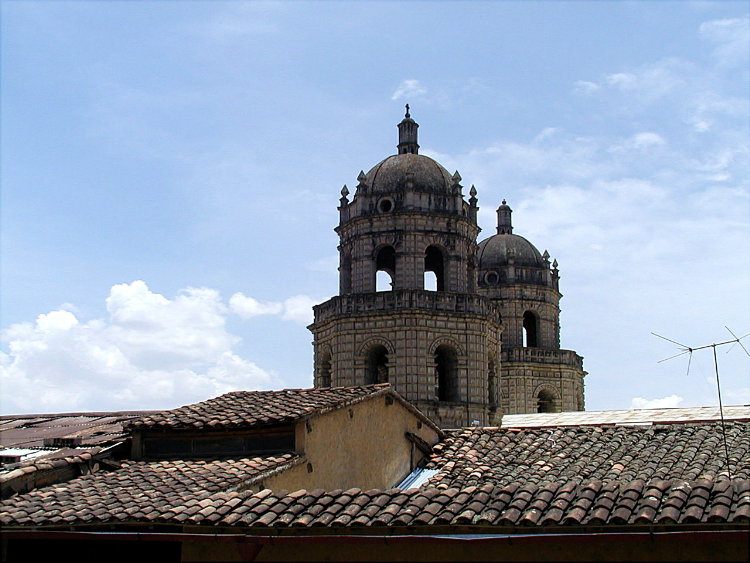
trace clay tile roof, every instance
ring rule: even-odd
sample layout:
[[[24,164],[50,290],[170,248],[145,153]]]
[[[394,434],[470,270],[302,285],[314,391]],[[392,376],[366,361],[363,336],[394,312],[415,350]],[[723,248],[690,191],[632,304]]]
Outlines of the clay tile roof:
[[[725,425],[730,462],[727,472],[721,422],[714,421],[636,426],[501,428],[471,428],[447,431],[445,440],[434,450],[425,468],[439,471],[429,481],[428,485],[464,488],[490,483],[501,485],[516,483],[539,484],[547,482],[588,481],[628,483],[628,489],[639,493],[643,483],[679,479],[691,481],[702,479],[718,480],[727,478],[730,472],[733,478],[750,479],[750,421],[728,420]],[[598,494],[598,491],[579,491],[580,498]]]
[[[724,423],[730,460],[727,467],[721,423],[710,420],[640,426],[572,426],[516,428],[474,428],[451,431],[431,455],[426,466],[438,472],[420,488],[404,490],[263,491],[253,494],[245,489],[268,472],[301,460],[293,455],[234,460],[140,462],[124,461],[120,470],[89,474],[68,482],[17,495],[0,503],[0,526],[69,526],[118,523],[179,524],[230,527],[289,528],[330,526],[337,529],[427,526],[492,526],[511,531],[537,527],[574,529],[583,526],[654,526],[747,524],[750,520],[750,420],[729,419]]]
[[[269,471],[286,464],[293,464],[298,458],[293,454],[264,457],[229,460],[175,461],[124,461],[117,471],[92,473],[64,483],[54,485],[11,497],[0,504],[0,525],[21,521],[50,524],[63,521],[71,524],[91,521],[106,522],[114,520],[169,521],[220,519],[228,508],[238,507],[240,500],[233,500],[233,504],[228,504],[227,496],[216,499],[215,495],[229,494],[237,496],[232,491],[253,482]],[[252,498],[248,505],[253,505],[256,499]]]
[[[131,421],[128,426],[129,429],[165,428],[178,429],[200,428],[221,429],[236,428],[283,423],[295,420],[301,417],[357,402],[374,394],[387,392],[391,389],[388,383],[368,386],[273,390],[265,391],[239,391],[227,393],[216,398],[175,409],[156,413]]]
[[[226,526],[243,526],[271,528],[331,526],[336,528],[428,525],[499,526],[510,529],[518,527],[644,524],[697,523],[747,523],[750,519],[750,480],[708,482],[709,501],[703,505],[669,501],[700,485],[680,480],[647,482],[634,510],[618,515],[617,510],[626,494],[632,495],[633,490],[615,483],[552,483],[539,487],[486,486],[466,489],[423,489],[357,492],[336,490],[323,495],[318,492],[298,491],[294,493],[263,491],[253,494],[227,489],[236,479],[219,480],[207,489],[193,485],[177,485],[169,480],[157,489],[141,484],[141,477],[159,474],[168,469],[165,462],[133,464],[111,474],[84,477],[73,482],[78,484],[65,491],[53,485],[44,496],[36,491],[3,502],[0,511],[0,525],[73,525],[90,523],[137,522],[184,523]],[[212,473],[223,474],[222,465],[210,462],[203,467],[183,467],[177,472],[202,477]],[[577,502],[556,504],[552,489],[568,491],[572,488]],[[88,478],[105,480],[108,487],[97,490],[98,500],[87,485]],[[239,460],[251,466],[260,460]]]

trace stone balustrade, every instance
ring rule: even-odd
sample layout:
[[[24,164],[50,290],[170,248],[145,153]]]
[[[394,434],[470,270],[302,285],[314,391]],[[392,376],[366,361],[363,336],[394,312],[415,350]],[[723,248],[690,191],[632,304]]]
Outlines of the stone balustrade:
[[[504,347],[502,350],[502,361],[509,363],[526,363],[559,364],[568,365],[576,368],[582,370],[583,358],[573,351],[561,349],[547,349],[531,347]]]
[[[411,310],[438,311],[442,312],[478,314],[500,320],[500,309],[490,299],[474,294],[430,291],[426,290],[395,290],[381,292],[348,294],[336,296],[321,304],[314,306],[315,322],[321,322],[342,315],[382,311]]]

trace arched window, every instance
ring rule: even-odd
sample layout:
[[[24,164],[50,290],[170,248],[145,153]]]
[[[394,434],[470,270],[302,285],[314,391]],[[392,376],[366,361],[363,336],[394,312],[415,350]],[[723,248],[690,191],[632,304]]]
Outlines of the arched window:
[[[538,347],[538,342],[537,336],[538,320],[536,314],[531,311],[526,311],[523,316],[523,347]]]
[[[384,383],[388,382],[388,350],[382,345],[375,345],[368,350],[366,357],[366,367],[367,371],[365,384],[371,384]]]
[[[458,361],[456,352],[452,347],[445,345],[440,345],[435,352],[435,382],[437,390],[437,397],[439,401],[447,401],[454,402],[459,401],[458,370]]]
[[[556,412],[556,408],[555,399],[554,395],[548,390],[541,390],[537,396],[537,413],[549,413]]]
[[[424,267],[425,273],[425,289],[431,289],[428,285],[428,281],[434,287],[436,291],[445,291],[445,285],[444,259],[442,251],[437,246],[429,246],[425,252],[425,263]]]
[[[331,356],[330,352],[325,352],[321,354],[321,358],[319,362],[318,371],[318,375],[319,387],[331,387]]]
[[[395,250],[392,246],[385,246],[378,251],[376,258],[376,291],[389,291],[393,289],[393,284],[395,280],[396,261]]]

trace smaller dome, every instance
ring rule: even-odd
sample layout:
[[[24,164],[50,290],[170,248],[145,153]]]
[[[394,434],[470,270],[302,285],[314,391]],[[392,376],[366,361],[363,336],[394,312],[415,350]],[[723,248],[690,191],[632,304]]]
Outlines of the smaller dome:
[[[367,174],[365,182],[373,192],[385,192],[402,191],[406,189],[420,191],[441,192],[450,193],[450,189],[453,183],[451,174],[442,166],[434,160],[424,155],[405,153],[390,156],[374,166]]]
[[[510,256],[514,256],[514,265],[519,266],[541,268],[547,268],[544,258],[535,246],[522,236],[511,234],[496,234],[480,242],[477,253],[479,270],[486,270],[499,269],[508,265]]]
[[[479,243],[477,256],[479,269],[484,270],[499,269],[509,264],[509,258],[514,257],[514,265],[547,269],[544,256],[537,250],[535,246],[522,236],[512,234],[513,230],[511,217],[512,210],[504,198],[497,211],[498,221],[497,234],[490,237]]]

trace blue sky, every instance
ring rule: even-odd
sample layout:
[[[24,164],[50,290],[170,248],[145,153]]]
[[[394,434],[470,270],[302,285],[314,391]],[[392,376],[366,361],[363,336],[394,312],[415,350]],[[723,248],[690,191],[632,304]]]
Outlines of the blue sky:
[[[504,197],[513,208],[514,229],[561,263],[562,346],[585,356],[587,410],[717,404],[711,349],[695,352],[687,374],[687,355],[659,363],[680,350],[652,332],[693,347],[720,342],[750,332],[750,244],[748,2],[142,2],[2,2],[2,15],[2,270],[0,378],[3,413],[171,408],[237,389],[307,387],[312,385],[311,306],[337,293],[336,212],[340,188],[393,152],[405,102],[420,125],[420,149],[478,188],[481,239],[495,232],[495,209]],[[750,403],[750,360],[738,346],[717,348],[725,403]]]

